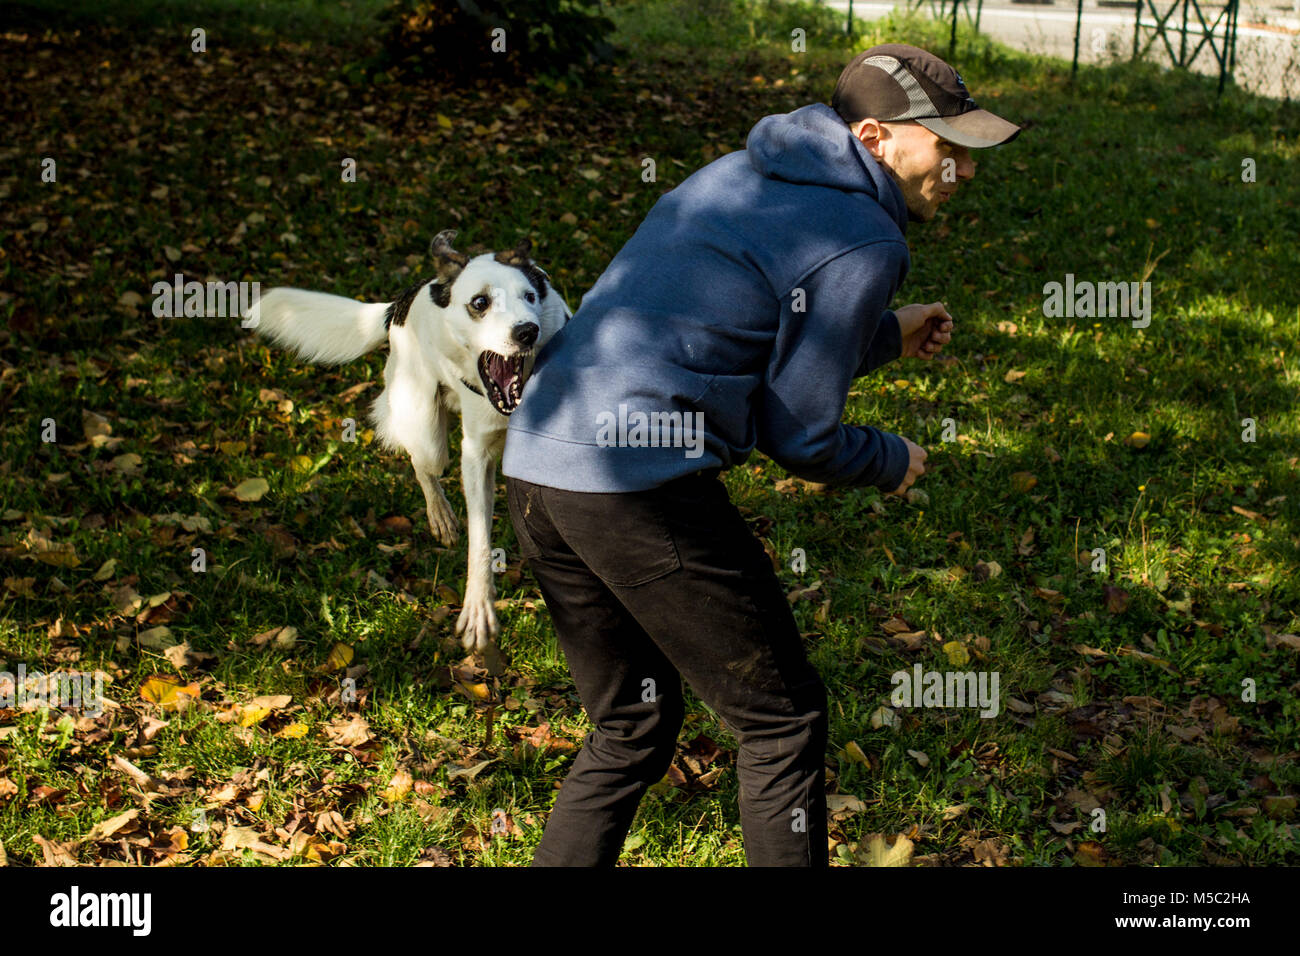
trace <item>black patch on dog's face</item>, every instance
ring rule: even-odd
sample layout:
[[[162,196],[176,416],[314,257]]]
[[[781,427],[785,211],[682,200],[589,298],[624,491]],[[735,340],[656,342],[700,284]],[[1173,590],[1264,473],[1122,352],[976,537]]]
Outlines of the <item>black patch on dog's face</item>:
[[[430,295],[435,304],[441,308],[448,308],[451,298],[451,282],[441,282],[435,281],[430,287]]]
[[[403,326],[405,322],[410,309],[421,289],[430,280],[424,279],[405,290],[390,304],[385,314],[385,331],[389,330],[391,325]]]

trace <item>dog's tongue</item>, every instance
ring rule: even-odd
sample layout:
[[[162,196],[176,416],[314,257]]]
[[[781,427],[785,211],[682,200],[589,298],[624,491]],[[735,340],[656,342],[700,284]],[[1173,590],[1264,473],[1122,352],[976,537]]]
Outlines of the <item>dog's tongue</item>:
[[[496,353],[490,353],[487,364],[487,370],[489,375],[505,395],[509,395],[511,381],[520,374],[522,362],[521,357],[507,358]]]

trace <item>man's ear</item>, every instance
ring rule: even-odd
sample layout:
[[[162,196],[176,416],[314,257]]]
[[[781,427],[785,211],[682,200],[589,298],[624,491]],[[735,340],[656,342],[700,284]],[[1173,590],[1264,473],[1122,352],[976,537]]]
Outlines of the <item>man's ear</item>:
[[[855,134],[872,155],[879,158],[878,151],[880,142],[889,138],[892,134],[886,125],[869,116],[858,123]]]

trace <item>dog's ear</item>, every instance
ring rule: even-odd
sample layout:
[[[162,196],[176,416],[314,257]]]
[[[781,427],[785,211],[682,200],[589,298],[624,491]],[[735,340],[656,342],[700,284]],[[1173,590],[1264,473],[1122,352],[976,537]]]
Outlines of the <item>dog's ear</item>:
[[[494,257],[496,261],[504,264],[516,266],[526,265],[531,261],[529,257],[532,243],[530,238],[524,237],[512,251],[498,251]]]
[[[440,231],[431,242],[430,253],[435,265],[437,277],[436,282],[449,284],[467,264],[469,260],[467,256],[455,250],[451,244],[457,234],[456,230],[448,230]]]

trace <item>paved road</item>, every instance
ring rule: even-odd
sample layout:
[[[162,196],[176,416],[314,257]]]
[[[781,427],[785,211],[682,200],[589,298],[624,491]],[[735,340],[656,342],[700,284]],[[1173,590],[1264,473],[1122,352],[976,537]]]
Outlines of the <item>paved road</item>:
[[[1300,0],[1263,2],[1247,0],[1240,9],[1234,78],[1238,85],[1262,95],[1300,99]],[[1074,0],[1038,3],[1013,3],[1006,0],[986,0],[980,12],[980,30],[1017,49],[1068,59],[1072,59],[1077,10]],[[1079,48],[1080,62],[1097,62],[1116,56],[1126,58],[1132,54],[1135,15],[1132,7],[1102,6],[1095,0],[1084,0]],[[1181,0],[1144,0],[1163,14],[1176,4],[1180,9],[1168,20],[1167,37],[1175,52],[1180,49],[1181,36],[1171,28],[1182,25]],[[1219,66],[1207,40],[1191,64],[1194,71],[1217,77]],[[854,18],[876,19],[893,9],[894,3],[854,1]],[[1147,58],[1167,65],[1172,61],[1160,37],[1144,29],[1139,40],[1142,46],[1153,38]],[[1189,16],[1188,53],[1196,49],[1203,31],[1193,8]],[[1202,0],[1202,13],[1212,26],[1222,8],[1222,4]],[[847,12],[849,0],[828,0],[828,5]],[[1222,24],[1211,41],[1222,49]],[[1144,9],[1143,23],[1155,22],[1149,7]]]

